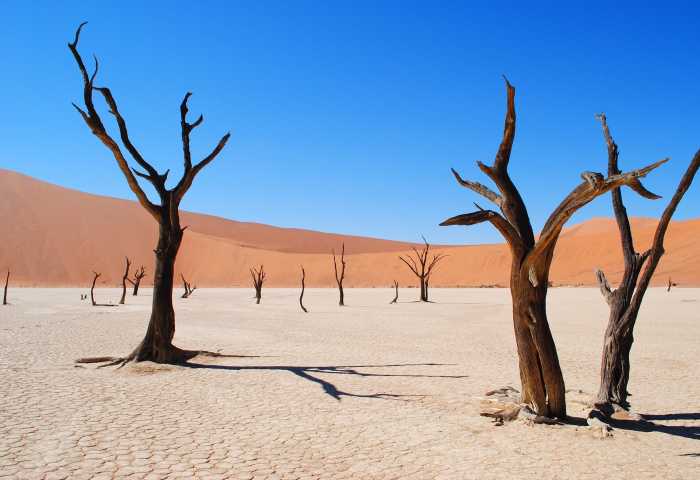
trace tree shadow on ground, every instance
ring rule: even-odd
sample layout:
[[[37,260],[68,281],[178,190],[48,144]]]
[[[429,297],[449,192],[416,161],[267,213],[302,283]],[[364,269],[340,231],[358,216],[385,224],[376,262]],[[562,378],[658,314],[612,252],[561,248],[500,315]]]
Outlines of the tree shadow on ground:
[[[431,375],[409,374],[370,373],[358,371],[357,369],[421,366],[443,366],[452,364],[425,363],[413,364],[360,365],[340,366],[293,366],[279,365],[257,366],[243,366],[212,364],[188,363],[181,365],[188,368],[202,368],[218,370],[237,371],[249,370],[256,371],[282,371],[291,373],[303,379],[320,385],[325,393],[339,401],[344,397],[387,399],[399,400],[406,397],[425,397],[425,395],[405,395],[385,393],[365,394],[354,394],[339,389],[332,383],[313,374],[327,374],[350,375],[362,377],[399,377],[422,378],[437,378],[456,379],[467,378],[467,375]]]
[[[680,413],[676,414],[664,414],[658,415],[646,414],[642,414],[643,420],[623,420],[611,418],[606,418],[604,421],[614,429],[648,433],[655,432],[696,440],[700,440],[700,426],[672,425],[668,425],[655,423],[650,420],[696,420],[700,419],[700,414],[696,413]],[[585,418],[577,417],[568,417],[565,423],[577,426],[587,426],[587,422]]]

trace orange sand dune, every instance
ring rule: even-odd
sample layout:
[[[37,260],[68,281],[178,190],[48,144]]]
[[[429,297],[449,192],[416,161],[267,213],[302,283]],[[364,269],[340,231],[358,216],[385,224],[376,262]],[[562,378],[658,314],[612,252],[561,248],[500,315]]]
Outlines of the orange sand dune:
[[[101,272],[102,285],[115,285],[121,282],[125,254],[137,265],[144,264],[148,274],[152,273],[153,253],[157,232],[155,223],[135,202],[88,194],[56,186],[13,172],[0,169],[0,269],[11,268],[13,285],[36,286],[89,286],[93,270]],[[275,227],[254,223],[237,222],[207,215],[184,212],[183,223],[188,227],[176,269],[198,286],[249,286],[249,266],[263,263],[268,273],[268,286],[296,286],[299,281],[299,265],[306,266],[308,286],[335,286],[330,250],[346,243],[348,267],[345,285],[358,287],[387,286],[395,279],[403,285],[415,285],[414,277],[396,257],[410,248],[410,243]],[[603,268],[612,282],[619,279],[622,265],[617,229],[613,219],[601,218],[573,226],[563,233],[554,258],[551,279],[555,284],[595,285],[594,268]],[[430,282],[435,286],[508,285],[509,254],[506,245],[488,244],[439,248],[448,255]],[[671,223],[666,240],[666,253],[657,270],[654,284],[664,284],[670,275],[681,286],[700,286],[700,255],[693,241],[700,232],[700,219]],[[656,223],[655,219],[632,219],[638,249],[649,245]],[[149,284],[150,275],[144,281]]]

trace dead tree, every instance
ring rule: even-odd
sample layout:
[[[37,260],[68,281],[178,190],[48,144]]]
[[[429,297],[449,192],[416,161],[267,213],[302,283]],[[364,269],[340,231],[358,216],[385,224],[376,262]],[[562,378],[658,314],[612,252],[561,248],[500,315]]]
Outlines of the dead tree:
[[[133,286],[132,296],[137,296],[140,285],[141,280],[146,276],[145,271],[145,267],[142,265],[139,269],[135,271],[133,280],[128,278],[127,277],[127,281]]]
[[[262,263],[259,269],[251,268],[250,271],[255,291],[256,304],[260,304],[261,300],[262,293],[262,287],[266,277]]]
[[[131,262],[128,257],[125,257],[126,262],[125,271],[122,280],[122,289],[123,287],[121,298],[119,302],[119,304],[125,304],[126,290],[127,279],[128,281],[129,279],[129,274],[131,263]]]
[[[627,212],[624,205],[620,188],[615,188],[612,192],[612,203],[619,231],[624,261],[624,270],[621,282],[616,289],[612,290],[602,270],[597,270],[596,274],[601,292],[610,308],[609,320],[605,333],[601,363],[599,390],[595,401],[597,410],[607,415],[618,409],[628,409],[628,383],[630,371],[630,353],[633,342],[633,330],[644,296],[657,266],[664,252],[663,242],[670,221],[679,203],[690,186],[700,166],[700,151],[698,151],[690,163],[669,203],[660,218],[654,236],[651,247],[642,253],[636,253]],[[618,157],[618,148],[610,133],[605,115],[600,114],[599,118],[601,122],[608,153],[608,172],[610,176],[619,176]],[[636,191],[648,198],[659,198],[638,184],[633,184]],[[673,285],[669,278],[668,290]]]
[[[97,279],[101,276],[101,273],[100,273],[93,271],[94,276],[93,279],[90,291],[90,295],[92,304],[92,306],[107,307],[114,307],[118,305],[110,304],[105,304],[97,303],[95,299],[94,292],[95,287]]]
[[[399,295],[399,285],[398,281],[394,280],[395,296],[391,302],[390,303],[390,304],[394,304],[397,303]]]
[[[303,304],[303,299],[305,288],[305,271],[303,267],[304,266],[301,266],[301,270],[302,274],[301,279],[301,291],[299,299],[300,308],[304,311],[302,312],[309,313]]]
[[[452,172],[459,184],[483,196],[498,206],[501,211],[485,210],[478,206],[476,212],[455,216],[444,221],[439,225],[472,225],[488,221],[498,230],[508,243],[512,257],[510,280],[514,326],[522,387],[521,402],[528,405],[540,416],[562,418],[566,417],[565,386],[553,338],[548,324],[546,312],[546,297],[551,263],[556,244],[564,224],[575,212],[595,198],[623,185],[627,185],[644,195],[638,180],[667,160],[663,160],[647,167],[626,173],[612,175],[606,178],[601,173],[585,172],[581,175],[583,182],[576,186],[551,214],[536,241],[527,210],[521,195],[509,176],[508,166],[516,128],[515,99],[515,89],[506,79],[507,97],[507,109],[503,137],[492,167],[477,161],[478,168],[489,177],[497,186],[499,194],[478,182],[463,180],[453,168]]]
[[[676,285],[678,284],[672,281],[671,277],[669,277],[667,287],[667,292],[670,292],[672,287],[678,286]]]
[[[411,247],[414,253],[416,258],[414,258],[410,255],[403,256],[399,256],[399,259],[406,264],[413,273],[418,277],[420,286],[420,301],[425,302],[429,302],[428,293],[428,285],[430,277],[434,269],[440,261],[447,256],[443,254],[433,254],[432,258],[429,258],[430,249],[430,245],[423,236],[424,246],[420,251],[415,247]]]
[[[159,225],[159,237],[155,252],[156,261],[154,275],[152,311],[144,338],[132,352],[121,358],[113,358],[110,364],[123,364],[130,361],[143,361],[148,360],[160,363],[173,363],[182,362],[202,352],[183,350],[173,345],[172,341],[175,331],[175,317],[172,299],[175,260],[181,244],[184,228],[180,225],[179,206],[184,196],[197,176],[222,150],[230,137],[229,133],[223,136],[213,150],[199,162],[193,165],[190,150],[190,133],[204,121],[201,115],[192,123],[187,122],[188,104],[191,93],[186,93],[180,105],[180,117],[184,164],[183,175],[173,188],[167,188],[166,183],[169,170],[161,175],[141,154],[130,139],[126,123],[119,110],[115,99],[108,88],[93,86],[99,65],[96,60],[94,73],[89,74],[77,48],[83,23],[77,29],[74,40],[68,44],[82,76],[84,108],[74,105],[90,130],[108,149],[114,157],[130,188],[142,206]],[[93,95],[97,91],[104,99],[118,126],[121,142],[136,163],[143,171],[131,168],[119,145],[108,133],[95,107]],[[137,176],[151,183],[158,195],[157,204],[150,200],[139,183]],[[79,359],[84,362],[97,359]]]
[[[340,261],[341,267],[339,274],[338,265],[336,259],[335,251],[333,249],[333,258],[335,277],[336,281],[339,291],[339,306],[344,306],[344,297],[343,282],[345,274],[346,263],[344,259],[344,242],[342,246]]]
[[[197,288],[195,284],[194,288],[185,278],[183,274],[181,272],[181,278],[183,283],[184,293],[180,297],[184,299],[189,298],[196,288]]]
[[[5,284],[4,286],[3,301],[3,305],[7,305],[8,304],[7,299],[7,293],[9,281],[10,274],[10,270],[8,269],[7,271]]]

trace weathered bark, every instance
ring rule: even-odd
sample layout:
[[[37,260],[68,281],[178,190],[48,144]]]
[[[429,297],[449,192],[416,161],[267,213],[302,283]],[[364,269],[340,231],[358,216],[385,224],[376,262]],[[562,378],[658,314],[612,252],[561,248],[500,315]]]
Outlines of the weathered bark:
[[[250,271],[255,291],[256,304],[260,304],[262,295],[262,287],[266,277],[262,263],[259,269],[251,268]]]
[[[131,141],[125,121],[110,90],[105,87],[97,87],[93,85],[97,72],[97,60],[93,74],[89,75],[77,48],[83,24],[78,27],[73,42],[68,44],[82,76],[84,109],[73,104],[93,134],[110,150],[129,186],[141,205],[159,224],[159,237],[155,252],[155,263],[152,310],[146,333],[142,341],[129,355],[120,358],[106,357],[96,357],[111,364],[123,364],[129,361],[153,361],[161,363],[175,363],[184,361],[202,352],[182,350],[172,344],[175,328],[175,318],[172,300],[175,262],[185,228],[180,226],[179,209],[180,203],[199,172],[218,156],[228,141],[230,134],[224,135],[210,153],[193,166],[190,148],[190,133],[204,121],[201,114],[194,123],[187,122],[188,104],[191,93],[186,93],[180,105],[181,132],[184,166],[182,177],[173,188],[166,188],[168,172],[161,174],[145,159]],[[101,94],[117,123],[122,144],[143,171],[131,168],[119,145],[108,133],[94,105],[93,94],[96,90]],[[144,179],[151,183],[159,197],[159,203],[152,203],[138,182],[137,177]],[[77,360],[81,362],[93,362],[97,359],[86,358]]]
[[[630,373],[630,353],[634,340],[633,331],[642,301],[659,261],[664,252],[663,242],[668,225],[677,206],[690,186],[700,166],[700,151],[698,151],[690,163],[679,184],[674,195],[662,215],[658,223],[651,248],[640,254],[636,252],[627,212],[623,202],[620,188],[615,188],[612,192],[612,202],[620,236],[624,262],[624,272],[620,283],[616,289],[612,290],[602,270],[597,270],[596,274],[601,292],[610,308],[609,318],[604,337],[600,371],[600,383],[595,402],[598,411],[606,415],[620,408],[625,409],[629,408],[628,395],[628,384]],[[619,155],[618,148],[610,133],[605,115],[601,114],[598,118],[601,122],[608,152],[608,175],[619,175],[618,161]],[[633,189],[647,198],[654,199],[660,198],[647,190],[640,184],[636,184]],[[673,283],[669,277],[667,292]]]
[[[4,287],[3,298],[3,305],[7,305],[8,304],[7,299],[8,283],[9,284],[10,271],[9,268],[6,275],[6,279]]]
[[[335,252],[333,249],[333,258],[335,277],[336,281],[339,291],[339,306],[344,306],[344,297],[343,282],[345,274],[346,264],[344,257],[344,242],[342,245],[341,256],[340,260],[341,266],[340,272],[339,274],[336,258]]]
[[[664,160],[644,168],[623,174],[612,175],[606,178],[599,173],[585,172],[581,175],[583,182],[573,189],[548,218],[539,237],[536,241],[527,210],[521,195],[509,176],[508,167],[516,128],[515,101],[515,90],[506,79],[507,99],[507,110],[503,136],[493,166],[477,163],[478,167],[496,184],[499,194],[479,183],[465,180],[453,169],[453,174],[459,184],[483,196],[498,206],[501,212],[483,209],[476,204],[478,211],[453,217],[441,223],[441,225],[471,225],[488,221],[501,233],[509,245],[512,259],[510,281],[514,327],[522,388],[522,402],[527,404],[540,416],[562,418],[566,417],[565,386],[554,341],[548,323],[546,312],[546,300],[550,267],[557,240],[564,225],[575,212],[595,198],[617,187],[627,185],[635,189],[639,183],[638,179],[659,166]]]
[[[129,280],[129,272],[131,264],[131,262],[128,257],[124,257],[126,261],[125,272],[122,279],[122,286],[123,288],[121,298],[119,302],[119,304],[125,304],[126,292],[126,288],[127,280]]]
[[[127,278],[127,280],[133,287],[132,296],[137,296],[139,289],[141,280],[146,276],[145,271],[145,267],[142,265],[139,269],[135,271],[133,280]]]
[[[308,313],[308,311],[303,304],[303,299],[305,288],[305,271],[302,265],[301,270],[302,274],[301,279],[301,290],[300,294],[299,301],[300,306],[303,311],[303,312]]]
[[[428,293],[428,285],[430,277],[438,263],[448,255],[441,254],[435,254],[429,259],[430,245],[423,236],[424,246],[420,251],[414,247],[412,249],[415,255],[414,259],[410,254],[405,257],[399,256],[400,260],[405,263],[418,279],[420,288],[420,301],[425,302],[429,302]]]
[[[394,280],[395,296],[391,302],[390,303],[390,304],[394,304],[397,303],[399,295],[399,285],[398,281]]]

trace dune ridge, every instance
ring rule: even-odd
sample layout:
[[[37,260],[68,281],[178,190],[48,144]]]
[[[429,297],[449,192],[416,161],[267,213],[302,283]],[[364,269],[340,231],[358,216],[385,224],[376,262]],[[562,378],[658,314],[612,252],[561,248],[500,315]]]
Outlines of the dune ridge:
[[[0,269],[11,268],[13,286],[89,286],[93,270],[101,272],[102,287],[121,283],[125,255],[129,255],[135,266],[145,264],[147,273],[144,284],[151,285],[154,247],[157,237],[156,224],[136,202],[80,192],[41,181],[16,172],[0,169]],[[307,286],[335,287],[330,251],[345,241],[348,263],[346,287],[369,287],[390,286],[395,279],[403,286],[416,285],[415,278],[398,259],[398,255],[407,252],[413,244],[404,242],[277,227],[257,223],[239,222],[199,213],[183,212],[181,221],[188,226],[176,266],[191,282],[201,287],[239,287],[251,285],[249,267],[263,263],[268,274],[267,287],[293,287],[299,283],[299,266],[303,264],[307,272]],[[556,285],[595,285],[594,268],[603,268],[612,282],[617,282],[623,269],[616,224],[612,218],[595,218],[570,227],[563,232],[555,253],[550,280]],[[507,286],[510,256],[504,243],[460,246],[438,246],[435,250],[450,254],[434,274],[431,285],[447,287],[470,286]],[[700,260],[694,240],[700,232],[700,219],[671,222],[666,239],[666,253],[657,269],[653,284],[662,286],[670,276],[681,286],[700,286]],[[642,249],[650,243],[656,224],[656,219],[632,218],[637,249]]]

